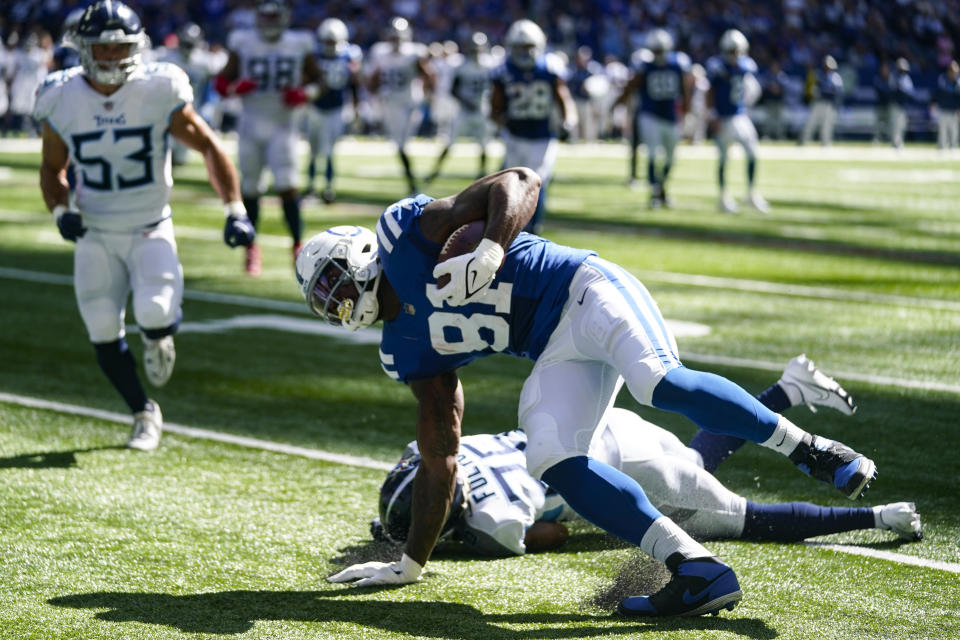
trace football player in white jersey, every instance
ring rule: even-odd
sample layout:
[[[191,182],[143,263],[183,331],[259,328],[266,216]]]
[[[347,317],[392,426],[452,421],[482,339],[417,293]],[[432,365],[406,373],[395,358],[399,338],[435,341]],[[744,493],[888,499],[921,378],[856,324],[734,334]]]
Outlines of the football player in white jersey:
[[[213,133],[192,107],[193,94],[186,73],[169,63],[143,64],[140,56],[149,44],[138,17],[126,4],[113,0],[101,0],[86,9],[71,39],[79,54],[82,66],[51,73],[38,91],[34,115],[43,125],[41,192],[63,238],[76,243],[74,258],[74,286],[79,309],[101,369],[126,402],[134,416],[134,426],[127,447],[148,451],[157,447],[163,430],[159,405],[146,396],[125,338],[124,319],[127,300],[132,290],[134,314],[144,343],[144,370],[153,386],[164,386],[172,373],[175,357],[173,335],[180,323],[183,279],[175,242],[169,199],[172,183],[170,156],[166,143],[168,133],[204,156],[211,184],[225,203],[224,239],[230,247],[252,242],[254,231],[241,203],[238,175]],[[70,204],[66,172],[68,163],[76,167],[75,210]]]
[[[466,135],[475,140],[480,147],[479,167],[477,177],[482,177],[486,172],[486,146],[490,136],[489,104],[490,82],[490,75],[494,67],[494,61],[488,53],[488,38],[483,32],[475,32],[465,47],[466,55],[462,63],[454,69],[451,92],[459,107],[446,144],[438,158],[434,169],[426,181],[431,182],[438,177],[443,163],[458,136]]]
[[[265,190],[264,171],[268,167],[273,176],[273,187],[281,199],[285,221],[293,241],[292,249],[294,260],[300,249],[302,229],[296,149],[299,109],[318,94],[319,72],[314,58],[315,40],[312,32],[289,30],[289,9],[283,0],[265,0],[257,6],[255,29],[239,29],[230,33],[227,45],[229,57],[226,65],[215,80],[215,86],[222,97],[240,95],[243,105],[238,127],[238,161],[244,205],[255,227],[259,219],[260,197]],[[253,276],[261,275],[262,263],[260,247],[254,243],[247,248],[246,271]]]
[[[177,47],[168,48],[157,52],[156,60],[174,64],[183,70],[188,76],[194,96],[194,107],[202,116],[207,115],[204,109],[207,89],[210,80],[219,69],[216,65],[216,61],[206,48],[202,28],[194,22],[183,24],[177,31]],[[175,139],[172,146],[172,159],[175,166],[184,165],[187,155],[187,147]]]
[[[611,408],[589,444],[590,456],[608,463],[638,481],[657,508],[697,539],[735,538],[784,542],[859,529],[891,530],[904,540],[917,541],[923,537],[919,515],[914,503],[902,502],[863,508],[826,507],[800,502],[777,504],[754,503],[728,489],[706,469],[700,451],[683,445],[675,435],[622,408]],[[462,438],[458,458],[460,500],[455,500],[440,540],[457,539],[473,552],[490,556],[508,556],[557,548],[567,540],[568,532],[563,522],[579,518],[561,496],[528,474],[525,465],[526,435],[521,429],[493,435],[473,435]],[[415,441],[408,444],[397,466],[389,473],[380,490],[380,515],[371,522],[372,536],[398,544],[406,540],[411,518],[413,480],[419,465],[419,450]],[[849,395],[832,379],[820,372],[803,355],[791,362],[780,381],[764,393],[773,397],[797,381],[790,374],[798,360],[810,364],[797,404],[807,401],[851,414],[855,408]]]
[[[369,90],[377,96],[387,136],[396,144],[410,193],[415,195],[418,189],[409,158],[405,150],[405,143],[418,127],[422,117],[423,94],[432,91],[435,80],[435,73],[429,61],[426,45],[412,41],[412,29],[407,20],[401,17],[394,17],[388,29],[385,42],[376,43],[370,50]]]

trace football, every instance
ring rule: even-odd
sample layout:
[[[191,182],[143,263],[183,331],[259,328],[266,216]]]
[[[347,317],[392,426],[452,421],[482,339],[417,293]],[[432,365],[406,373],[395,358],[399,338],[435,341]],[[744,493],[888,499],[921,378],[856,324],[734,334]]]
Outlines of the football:
[[[484,220],[478,220],[463,225],[455,230],[446,240],[438,256],[438,263],[474,251],[484,236],[485,224]],[[446,286],[451,278],[445,274],[436,280],[439,288]]]

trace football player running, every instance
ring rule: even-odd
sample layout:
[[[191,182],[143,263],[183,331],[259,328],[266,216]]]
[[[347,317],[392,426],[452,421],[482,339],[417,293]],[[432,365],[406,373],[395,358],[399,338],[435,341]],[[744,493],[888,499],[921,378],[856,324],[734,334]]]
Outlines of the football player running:
[[[719,152],[718,179],[720,191],[719,209],[723,212],[734,213],[739,209],[736,202],[726,191],[725,171],[728,147],[733,142],[739,143],[745,151],[747,166],[748,202],[757,210],[764,213],[769,211],[769,203],[755,190],[756,156],[758,138],[756,130],[746,111],[745,90],[757,72],[757,65],[747,54],[749,43],[743,33],[735,29],[730,29],[723,34],[720,41],[721,55],[710,58],[705,65],[710,86],[707,96],[707,106],[710,112],[710,127],[715,136]]]
[[[536,210],[526,230],[536,232],[541,229],[545,210],[546,189],[552,176],[557,152],[557,136],[551,125],[551,117],[555,105],[559,107],[564,131],[567,135],[577,127],[577,113],[576,106],[559,69],[553,68],[544,55],[547,40],[541,28],[530,20],[525,19],[512,23],[505,36],[507,59],[492,74],[491,119],[503,129],[502,133],[505,146],[504,167],[525,166],[533,168],[541,182]]]
[[[458,136],[467,134],[480,146],[478,178],[486,174],[486,148],[490,133],[489,112],[489,99],[490,75],[493,63],[488,51],[488,38],[483,32],[474,32],[465,47],[466,56],[463,63],[455,68],[451,92],[459,108],[451,129],[451,134],[436,162],[435,168],[425,182],[430,183],[438,177],[443,163]]]
[[[923,538],[920,519],[914,503],[901,502],[871,507],[825,507],[803,502],[768,504],[750,501],[731,491],[705,469],[699,450],[683,446],[675,435],[622,408],[610,408],[590,441],[589,455],[626,473],[641,485],[655,507],[697,539],[734,538],[763,541],[796,541],[811,537],[862,529],[891,530],[904,540],[917,541]],[[464,436],[458,457],[458,491],[440,537],[460,540],[470,551],[487,556],[507,556],[558,548],[569,536],[564,522],[579,518],[557,493],[525,473],[526,434],[519,429],[502,433]],[[413,480],[419,466],[419,450],[415,441],[408,444],[398,464],[389,473],[380,489],[379,516],[370,523],[372,536],[399,544],[405,541],[411,520]],[[810,373],[802,387],[813,403],[852,413],[855,407],[849,395],[831,378],[821,373],[803,355],[791,362],[780,381],[757,396],[769,409],[782,411],[792,406],[785,391],[797,385],[791,369],[801,360],[809,364]]]
[[[74,286],[79,309],[102,370],[135,415],[133,429],[127,447],[150,451],[159,445],[163,419],[158,404],[147,398],[125,339],[124,319],[126,303],[132,290],[134,312],[144,344],[144,368],[151,385],[160,387],[170,379],[175,360],[173,335],[180,323],[183,279],[174,236],[169,199],[172,182],[167,133],[203,155],[210,182],[225,204],[224,238],[229,247],[252,243],[255,230],[244,212],[236,170],[213,133],[192,107],[193,95],[186,73],[169,63],[142,64],[141,57],[149,43],[137,15],[126,5],[115,0],[101,0],[87,8],[71,37],[83,65],[51,74],[38,91],[35,115],[43,124],[41,191],[63,238],[76,244],[74,256]],[[77,167],[76,208],[70,207],[66,171],[68,164]]]
[[[348,29],[344,22],[336,18],[326,18],[317,29],[319,47],[316,59],[322,79],[320,93],[307,109],[307,137],[310,149],[307,193],[313,192],[316,175],[318,155],[325,160],[325,185],[321,195],[324,202],[330,205],[335,199],[333,150],[336,142],[344,132],[344,111],[348,94],[355,113],[359,104],[358,95],[358,76],[361,65],[362,55],[360,48],[348,42]]]
[[[283,0],[263,0],[256,9],[256,29],[239,29],[229,33],[227,45],[229,56],[226,65],[215,80],[215,87],[222,96],[241,96],[242,111],[238,125],[238,156],[243,202],[255,227],[259,222],[260,198],[265,190],[264,171],[268,166],[273,176],[273,187],[280,197],[285,221],[292,239],[292,250],[294,261],[301,247],[302,223],[298,189],[299,181],[296,153],[298,110],[316,94],[319,74],[313,54],[315,46],[313,33],[289,30],[289,9]],[[252,276],[260,276],[262,269],[262,258],[259,244],[247,246],[245,269]]]
[[[482,178],[456,195],[436,200],[423,194],[388,206],[378,222],[376,234],[362,227],[340,226],[310,239],[297,261],[297,279],[309,309],[332,324],[355,330],[383,319],[380,364],[388,376],[409,386],[418,403],[416,435],[422,459],[414,484],[413,520],[401,559],[393,563],[367,563],[351,567],[329,578],[337,583],[358,580],[361,585],[416,582],[447,518],[454,492],[464,393],[456,370],[477,358],[501,352],[535,361],[519,400],[519,425],[528,435],[526,466],[533,477],[546,481],[582,517],[666,563],[674,577],[658,594],[627,599],[624,605],[631,616],[696,615],[732,607],[743,596],[733,571],[652,505],[637,482],[610,465],[588,456],[589,441],[624,382],[640,403],[685,415],[703,429],[743,437],[779,452],[807,473],[830,483],[855,500],[875,474],[875,463],[844,445],[809,434],[725,378],[683,367],[674,339],[646,288],[625,270],[590,251],[557,245],[539,236],[521,232],[535,214],[541,182],[534,170],[517,166]],[[475,250],[436,263],[445,242],[463,224],[483,220],[484,233]],[[703,597],[685,601],[680,594],[687,588]]]
[[[385,42],[375,43],[370,52],[370,68],[369,87],[371,92],[377,96],[387,137],[395,143],[410,193],[415,194],[418,189],[410,161],[405,149],[406,142],[420,124],[422,117],[421,105],[423,96],[418,94],[414,81],[419,78],[422,91],[428,93],[432,90],[435,80],[434,71],[429,61],[427,47],[421,43],[412,41],[412,29],[405,18],[394,17],[387,31]]]
[[[674,39],[665,29],[655,29],[648,34],[645,44],[650,56],[640,56],[630,81],[612,108],[623,103],[635,92],[639,92],[640,102],[639,128],[648,153],[648,182],[650,186],[650,208],[670,205],[666,192],[665,184],[673,162],[674,153],[680,134],[680,119],[689,109],[694,80],[691,70],[691,61],[685,53],[674,51]],[[657,154],[661,148],[664,156],[663,165],[658,173],[656,166]]]

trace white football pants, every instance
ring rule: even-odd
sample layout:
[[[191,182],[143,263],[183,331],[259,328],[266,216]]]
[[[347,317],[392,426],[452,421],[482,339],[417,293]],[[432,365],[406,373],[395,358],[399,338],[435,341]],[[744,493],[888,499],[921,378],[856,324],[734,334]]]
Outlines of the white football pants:
[[[268,167],[273,176],[273,187],[278,193],[299,187],[296,150],[297,132],[295,122],[278,124],[269,120],[244,113],[241,117],[238,127],[238,166],[241,176],[241,191],[244,196],[254,196],[263,193],[266,189],[264,170]]]

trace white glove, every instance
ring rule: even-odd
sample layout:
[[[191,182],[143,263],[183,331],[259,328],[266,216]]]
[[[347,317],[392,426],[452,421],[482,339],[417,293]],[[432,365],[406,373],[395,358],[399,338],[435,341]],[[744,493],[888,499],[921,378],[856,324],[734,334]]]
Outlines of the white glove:
[[[433,277],[438,278],[444,275],[450,276],[450,282],[438,290],[440,297],[452,306],[461,306],[482,298],[501,265],[504,257],[503,248],[496,242],[484,237],[473,252],[450,258],[437,264],[433,271]]]
[[[401,585],[418,581],[423,569],[421,565],[404,553],[400,561],[390,563],[370,562],[353,565],[327,578],[328,581],[338,583],[356,581],[351,583],[356,586],[391,585]]]

